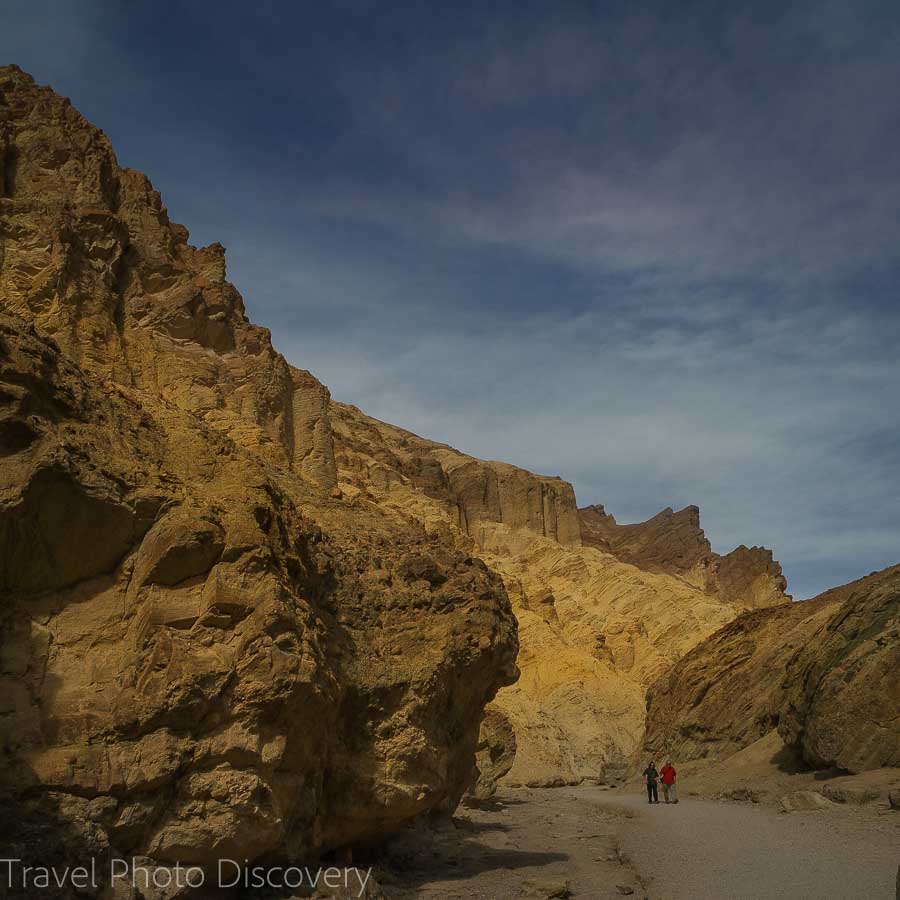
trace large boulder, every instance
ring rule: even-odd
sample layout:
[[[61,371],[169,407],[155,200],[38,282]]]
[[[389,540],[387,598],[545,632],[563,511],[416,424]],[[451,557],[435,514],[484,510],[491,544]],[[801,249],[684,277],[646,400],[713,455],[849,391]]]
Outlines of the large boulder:
[[[70,821],[91,821],[114,847],[165,862],[212,864],[216,857],[251,858],[278,852],[309,853],[378,836],[435,807],[453,808],[467,783],[482,708],[500,685],[515,678],[515,623],[500,579],[479,562],[415,528],[402,529],[379,512],[340,524],[346,512],[333,500],[326,531],[300,510],[326,504],[300,480],[280,487],[256,458],[178,409],[153,415],[116,390],[99,391],[51,344],[15,319],[0,318],[3,359],[1,390],[28,385],[31,442],[4,459],[0,512],[5,577],[0,632],[4,705],[0,736],[6,757],[3,790],[16,802],[81,810]]]

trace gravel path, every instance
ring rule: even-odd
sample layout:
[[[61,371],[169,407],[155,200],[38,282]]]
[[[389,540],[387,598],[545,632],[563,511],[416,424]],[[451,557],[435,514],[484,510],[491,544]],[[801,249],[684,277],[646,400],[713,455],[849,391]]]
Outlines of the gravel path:
[[[623,820],[619,836],[621,847],[641,875],[646,895],[653,900],[772,900],[783,898],[795,900],[893,900],[900,856],[900,813],[842,806],[829,810],[785,813],[752,804],[682,798],[680,804],[649,806],[644,795],[606,794],[603,804],[635,814]]]

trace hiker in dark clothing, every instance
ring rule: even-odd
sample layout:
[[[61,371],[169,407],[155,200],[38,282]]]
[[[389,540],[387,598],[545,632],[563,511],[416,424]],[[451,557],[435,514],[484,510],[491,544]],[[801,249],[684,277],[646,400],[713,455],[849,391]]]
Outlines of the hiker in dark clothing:
[[[646,782],[648,797],[648,803],[659,803],[657,782],[659,778],[659,773],[655,767],[655,763],[651,761],[648,767],[643,772]]]

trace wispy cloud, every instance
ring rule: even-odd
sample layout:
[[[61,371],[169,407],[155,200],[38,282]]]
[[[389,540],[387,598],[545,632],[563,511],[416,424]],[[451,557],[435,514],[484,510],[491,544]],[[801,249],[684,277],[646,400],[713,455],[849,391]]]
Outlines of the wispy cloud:
[[[533,31],[487,29],[477,37],[441,48],[429,65],[421,59],[431,48],[379,64],[374,78],[364,59],[338,79],[350,117],[345,144],[358,140],[404,171],[401,184],[340,173],[306,198],[323,215],[379,222],[417,234],[424,225],[450,237],[507,245],[588,268],[659,272],[699,279],[763,274],[780,282],[816,283],[895,260],[900,188],[896,84],[900,83],[897,17],[878,16],[875,5],[848,20],[838,5],[817,4],[753,18],[752,12],[713,17],[710,35],[698,10],[677,18],[636,14],[598,21],[581,18]]]

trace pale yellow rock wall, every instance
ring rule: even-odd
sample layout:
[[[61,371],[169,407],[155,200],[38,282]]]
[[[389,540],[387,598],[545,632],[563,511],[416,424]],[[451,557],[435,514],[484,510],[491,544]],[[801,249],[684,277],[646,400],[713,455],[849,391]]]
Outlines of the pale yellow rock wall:
[[[591,547],[566,547],[545,538],[529,536],[496,525],[484,531],[482,548],[487,561],[503,575],[520,624],[520,682],[499,692],[494,704],[517,726],[517,757],[508,780],[528,783],[558,777],[569,780],[623,772],[640,743],[645,725],[645,689],[691,648],[734,617],[734,609],[688,584],[664,575],[650,574]]]

